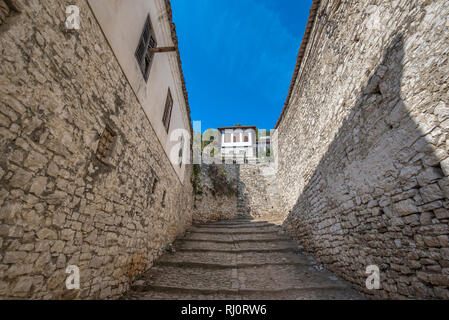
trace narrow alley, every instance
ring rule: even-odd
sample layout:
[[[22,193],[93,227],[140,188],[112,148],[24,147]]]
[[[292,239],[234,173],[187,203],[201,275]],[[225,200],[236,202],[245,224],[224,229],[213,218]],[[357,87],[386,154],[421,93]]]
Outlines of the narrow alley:
[[[358,299],[363,298],[349,286],[350,285],[323,268],[311,257],[301,251],[299,246],[287,236],[278,222],[271,222],[251,220],[247,217],[232,220],[193,225],[184,236],[176,241],[171,251],[162,256],[153,268],[134,283],[131,291],[126,294],[124,298],[149,300],[156,299],[192,299],[196,300],[213,299],[292,299]]]

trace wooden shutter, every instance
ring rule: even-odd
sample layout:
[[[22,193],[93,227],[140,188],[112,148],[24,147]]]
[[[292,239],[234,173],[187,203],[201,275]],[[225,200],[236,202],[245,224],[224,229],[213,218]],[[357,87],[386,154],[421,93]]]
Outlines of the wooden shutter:
[[[149,16],[147,16],[145,23],[136,51],[135,55],[140,67],[140,68],[146,82],[148,80],[154,53],[149,49],[158,47],[156,42],[154,33]]]
[[[173,101],[170,89],[168,89],[168,91],[166,101],[163,118],[162,120],[167,133],[168,133],[170,125],[171,116],[173,104]]]

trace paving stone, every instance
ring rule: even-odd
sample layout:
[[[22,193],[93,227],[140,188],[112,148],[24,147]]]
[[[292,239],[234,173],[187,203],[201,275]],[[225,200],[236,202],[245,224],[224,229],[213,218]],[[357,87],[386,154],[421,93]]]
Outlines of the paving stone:
[[[269,233],[237,233],[241,230],[265,231],[278,227],[273,224],[235,220],[224,223],[213,223],[193,226],[186,233],[186,237],[176,240],[173,253],[167,253],[157,260],[156,265],[143,275],[141,279],[133,284],[132,288],[123,298],[128,299],[154,300],[152,299],[203,299],[360,299],[364,297],[350,287],[348,283],[326,270],[318,267],[313,258],[299,252],[299,246],[293,241],[279,232]],[[198,230],[207,230],[214,229],[225,230],[221,225],[226,225],[227,232],[219,233],[198,233]]]

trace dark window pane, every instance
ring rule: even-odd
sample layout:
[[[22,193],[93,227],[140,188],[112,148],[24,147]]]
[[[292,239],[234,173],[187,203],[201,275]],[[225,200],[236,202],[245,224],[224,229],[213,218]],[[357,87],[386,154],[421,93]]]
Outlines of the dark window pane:
[[[169,88],[168,91],[166,101],[163,118],[162,120],[165,128],[168,134],[170,124],[172,109],[173,105],[173,101],[170,90]]]

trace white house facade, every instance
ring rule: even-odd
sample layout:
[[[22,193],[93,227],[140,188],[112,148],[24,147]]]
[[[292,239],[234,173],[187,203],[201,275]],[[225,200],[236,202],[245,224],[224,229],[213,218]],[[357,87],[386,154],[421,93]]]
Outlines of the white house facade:
[[[259,155],[261,155],[265,156],[270,154],[271,150],[271,137],[269,136],[259,136],[258,143],[258,151]]]
[[[192,131],[191,127],[190,112],[178,50],[176,33],[172,21],[170,3],[166,0],[131,0],[134,4],[130,5],[130,0],[87,0],[122,69],[145,112],[148,119],[167,155],[170,159],[173,167],[182,183],[184,182],[185,164],[188,160],[189,148]],[[184,131],[183,138],[179,135]]]
[[[231,160],[237,163],[252,162],[256,162],[257,152],[256,134],[257,128],[254,126],[237,126],[235,127],[224,127],[218,128],[220,135],[220,148],[222,157],[227,161]]]

